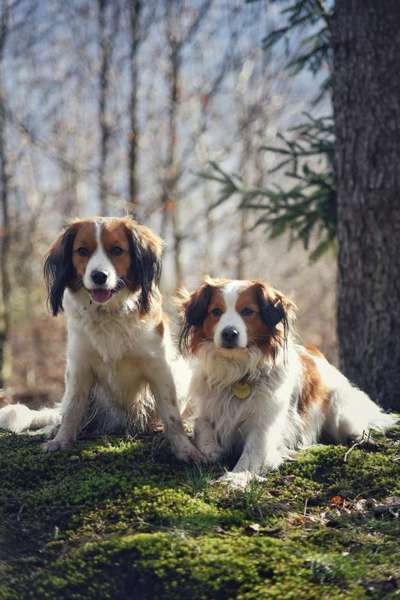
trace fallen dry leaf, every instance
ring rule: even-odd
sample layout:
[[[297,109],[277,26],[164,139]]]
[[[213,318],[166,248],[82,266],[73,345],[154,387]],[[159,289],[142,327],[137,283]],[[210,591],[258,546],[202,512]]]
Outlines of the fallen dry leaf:
[[[339,495],[335,495],[330,498],[330,504],[337,507],[343,506],[344,502],[344,498],[343,497]]]

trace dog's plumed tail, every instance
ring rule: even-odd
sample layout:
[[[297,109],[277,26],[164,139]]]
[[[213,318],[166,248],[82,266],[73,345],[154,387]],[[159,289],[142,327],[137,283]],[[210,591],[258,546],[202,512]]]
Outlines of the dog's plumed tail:
[[[370,399],[369,396],[348,382],[344,389],[340,388],[334,391],[327,421],[328,431],[337,442],[344,442],[356,439],[368,434],[372,429],[384,433],[394,427],[400,420],[398,416],[394,414],[387,413]]]
[[[0,409],[0,428],[16,433],[39,430],[51,426],[55,426],[59,424],[61,420],[61,416],[60,407],[50,408],[43,408],[39,410],[33,410],[22,404],[19,403],[6,406]]]

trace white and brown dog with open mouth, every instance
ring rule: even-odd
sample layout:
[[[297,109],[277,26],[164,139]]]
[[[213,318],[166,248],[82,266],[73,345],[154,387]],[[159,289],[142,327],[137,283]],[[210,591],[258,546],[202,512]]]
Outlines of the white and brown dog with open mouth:
[[[315,348],[297,344],[291,332],[295,309],[294,304],[279,291],[260,281],[247,281],[207,279],[193,294],[182,293],[181,306],[184,320],[180,338],[181,348],[193,358],[194,368],[190,391],[190,410],[194,411],[194,442],[208,462],[216,462],[228,454],[234,454],[238,459],[232,471],[221,479],[241,487],[267,470],[276,468],[297,449],[306,447],[316,442],[324,435],[331,440],[338,443],[356,439],[371,428],[384,431],[396,423],[396,417],[385,413],[364,393],[355,387]]]
[[[90,403],[103,422],[102,431],[115,430],[116,423],[142,427],[155,407],[163,423],[165,432],[177,457],[186,461],[202,459],[201,455],[186,435],[181,420],[176,388],[180,397],[186,394],[189,374],[182,358],[178,358],[172,344],[167,324],[163,315],[161,297],[158,286],[161,268],[162,242],[152,231],[129,218],[99,218],[73,221],[61,234],[51,247],[45,262],[44,270],[49,292],[49,302],[54,315],[65,309],[68,338],[65,392],[60,408],[33,411],[22,405],[10,405],[0,410],[0,426],[17,432],[44,427],[61,421],[57,434],[47,445],[48,450],[64,449],[74,442],[92,412]],[[172,369],[177,376],[174,382]]]

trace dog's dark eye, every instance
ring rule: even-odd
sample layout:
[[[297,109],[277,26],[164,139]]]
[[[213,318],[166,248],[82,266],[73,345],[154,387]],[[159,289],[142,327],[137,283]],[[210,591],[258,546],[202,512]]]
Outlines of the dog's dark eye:
[[[211,314],[216,317],[217,317],[221,316],[223,311],[219,308],[215,308],[211,310]]]
[[[240,311],[240,315],[243,317],[248,317],[252,315],[255,311],[252,309],[248,307],[246,307]]]
[[[113,246],[111,249],[110,254],[113,256],[120,256],[122,255],[124,251],[121,247],[117,246]]]
[[[79,247],[76,252],[77,252],[78,255],[82,257],[88,257],[90,254],[89,250],[87,248],[83,247]]]

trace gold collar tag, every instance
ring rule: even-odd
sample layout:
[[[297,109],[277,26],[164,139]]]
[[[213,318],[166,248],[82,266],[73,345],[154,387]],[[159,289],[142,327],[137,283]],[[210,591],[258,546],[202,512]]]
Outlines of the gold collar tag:
[[[240,381],[232,385],[232,389],[233,395],[237,398],[241,400],[245,400],[248,399],[252,392],[252,387],[249,383]]]

